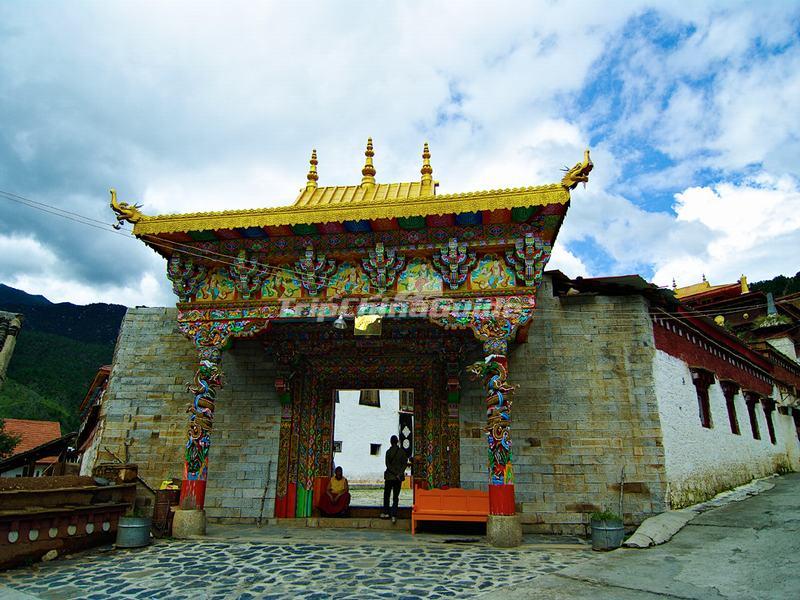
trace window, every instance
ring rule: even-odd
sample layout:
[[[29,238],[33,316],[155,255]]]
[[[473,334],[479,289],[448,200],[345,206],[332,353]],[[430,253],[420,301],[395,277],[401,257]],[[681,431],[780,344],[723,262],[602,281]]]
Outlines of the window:
[[[380,390],[376,389],[366,389],[360,391],[359,405],[375,407],[380,408]]]
[[[754,392],[745,392],[745,396],[753,439],[761,439],[760,434],[756,411],[756,405],[759,399],[759,395]]]
[[[775,402],[770,398],[766,398],[762,400],[762,405],[764,412],[768,430],[770,441],[773,445],[777,443],[775,430],[773,420],[773,415],[775,408]]]
[[[720,382],[723,392],[725,398],[730,427],[733,434],[740,435],[740,430],[736,413],[735,404],[734,399],[739,390],[739,386],[735,382],[728,380]]]
[[[401,389],[399,392],[400,411],[403,412],[414,413],[414,389]]]
[[[800,440],[800,412],[797,408],[792,408],[791,411],[796,431],[797,436],[799,442]]]
[[[698,401],[699,415],[702,427],[711,428],[712,424],[709,397],[709,387],[714,381],[714,374],[706,369],[698,368],[693,368],[691,371],[692,381],[695,387]]]
[[[334,441],[333,444],[333,452],[336,453],[341,453],[342,451],[342,441]]]
[[[381,445],[382,444],[371,443],[370,446],[370,453],[372,456],[376,456],[380,455]]]

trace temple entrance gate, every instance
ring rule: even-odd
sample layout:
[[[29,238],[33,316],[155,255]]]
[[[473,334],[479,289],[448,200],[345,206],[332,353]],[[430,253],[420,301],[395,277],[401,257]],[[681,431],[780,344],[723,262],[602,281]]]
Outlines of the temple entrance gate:
[[[301,358],[302,337],[284,346],[272,335],[278,324],[325,320],[347,328],[346,319],[372,317],[390,322],[412,320],[436,325],[451,333],[470,333],[482,343],[482,360],[475,360],[466,371],[483,386],[486,397],[487,476],[489,497],[488,537],[495,545],[512,546],[521,543],[521,527],[515,506],[511,432],[511,397],[515,387],[508,381],[507,354],[509,344],[525,340],[545,266],[570,203],[570,191],[586,181],[593,166],[587,149],[583,161],[566,170],[559,184],[437,195],[428,145],[424,144],[419,181],[387,184],[377,182],[372,139],[368,139],[360,185],[319,187],[316,150],[312,151],[306,183],[292,206],[181,215],[147,216],[137,204],[119,202],[113,189],[110,202],[119,222],[133,223],[133,234],[167,259],[167,274],[178,297],[178,327],[198,348],[199,367],[189,389],[193,396],[184,456],[181,508],[174,521],[185,523],[186,536],[205,531],[204,504],[217,388],[223,383],[221,360],[227,344],[234,338],[265,334],[285,371],[274,383],[281,396],[286,423],[281,423],[281,453],[285,457],[283,510],[305,513],[309,480],[323,464],[330,466],[330,438],[317,439],[317,424],[330,428],[328,404],[337,383],[324,374],[348,367],[341,361],[326,361],[330,354],[306,342],[312,353]],[[424,434],[452,430],[451,395],[458,392],[458,373],[447,372],[454,361],[419,362],[430,350],[420,349],[414,336],[395,340],[425,373],[405,373],[386,379],[395,365],[373,360],[390,356],[391,345],[381,335],[379,351],[359,357],[358,366],[349,362],[348,377],[360,372],[365,387],[406,387],[399,378],[414,377],[418,399],[435,390],[415,411],[429,425],[413,443],[424,444]],[[445,457],[430,450],[427,475],[434,484],[454,476],[453,445]],[[300,366],[307,375],[298,389],[290,381]]]

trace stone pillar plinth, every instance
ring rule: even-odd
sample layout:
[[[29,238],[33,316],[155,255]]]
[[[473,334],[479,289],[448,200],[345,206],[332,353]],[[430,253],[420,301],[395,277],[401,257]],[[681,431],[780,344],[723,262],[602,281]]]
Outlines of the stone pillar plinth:
[[[206,520],[205,511],[201,509],[183,509],[177,508],[175,512],[172,527],[172,536],[177,539],[187,539],[199,536],[204,536],[206,532]]]

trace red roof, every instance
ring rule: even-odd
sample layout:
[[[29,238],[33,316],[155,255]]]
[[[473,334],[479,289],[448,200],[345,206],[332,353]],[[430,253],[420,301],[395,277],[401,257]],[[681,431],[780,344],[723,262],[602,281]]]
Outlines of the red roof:
[[[13,449],[13,454],[18,454],[34,448],[52,440],[57,439],[61,437],[61,427],[59,422],[4,418],[5,427],[4,428],[7,433],[21,437],[19,444]]]

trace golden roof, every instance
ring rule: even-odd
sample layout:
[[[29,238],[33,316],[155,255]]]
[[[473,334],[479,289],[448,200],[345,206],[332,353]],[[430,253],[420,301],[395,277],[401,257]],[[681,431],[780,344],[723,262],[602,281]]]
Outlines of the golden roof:
[[[376,184],[372,186],[364,187],[360,185],[307,188],[302,190],[293,206],[327,206],[361,201],[380,202],[390,200],[404,200],[420,198],[422,194],[422,182],[408,182],[405,183]]]
[[[571,190],[581,181],[585,182],[592,167],[587,150],[583,162],[570,169],[559,184],[436,195],[437,182],[433,181],[429,150],[426,143],[423,153],[422,178],[417,182],[395,183],[374,183],[373,147],[370,140],[367,147],[364,174],[361,185],[318,187],[317,161],[316,150],[312,154],[306,186],[300,193],[293,205],[274,208],[247,209],[149,216],[139,212],[140,206],[117,202],[113,190],[111,206],[117,214],[118,221],[128,221],[134,224],[133,234],[148,235],[207,230],[296,225],[455,214],[568,203]]]
[[[151,216],[142,215],[135,223],[133,233],[138,235],[240,228],[306,224],[452,214],[543,205],[556,203],[565,204],[570,198],[569,191],[558,184],[541,186],[421,197],[400,196],[378,200],[371,197],[333,202],[325,204],[298,205],[274,208],[233,210],[216,212]],[[339,189],[347,190],[352,186]]]
[[[678,288],[677,286],[673,291],[676,297],[681,299],[698,294],[719,289],[732,287],[734,285],[739,284],[742,295],[750,292],[746,277],[743,273],[737,283],[728,284],[712,285],[706,279],[704,274],[703,279],[700,283]]]

